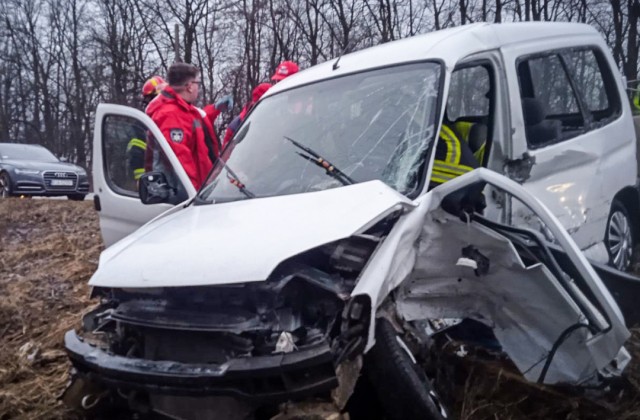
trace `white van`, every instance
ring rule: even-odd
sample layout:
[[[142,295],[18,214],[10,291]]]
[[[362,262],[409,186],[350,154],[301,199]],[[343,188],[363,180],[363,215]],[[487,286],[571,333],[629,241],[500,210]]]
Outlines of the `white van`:
[[[249,115],[198,193],[153,121],[140,111],[116,105],[99,105],[95,121],[94,184],[103,237],[108,246],[90,283],[103,303],[84,318],[84,334],[100,333],[101,339],[88,341],[69,330],[64,341],[79,378],[131,401],[144,394],[145,405],[176,418],[204,418],[222,404],[198,413],[180,397],[231,397],[257,404],[322,395],[340,384],[335,368],[368,355],[363,369],[384,381],[373,381],[389,419],[441,419],[447,416],[425,376],[412,366],[417,353],[405,341],[425,334],[424,325],[438,319],[470,319],[485,325],[527,379],[547,383],[591,384],[620,374],[630,357],[622,345],[629,336],[622,311],[580,250],[607,263],[607,245],[617,267],[626,268],[635,237],[637,202],[634,130],[622,81],[604,41],[592,27],[577,24],[523,23],[494,25],[478,24],[440,31],[359,51],[303,71],[272,88]],[[471,122],[475,128],[465,144],[475,152],[484,147],[481,168],[430,189],[435,148],[442,123]],[[159,165],[141,178],[143,204],[125,164],[126,146],[134,133],[143,131]],[[414,403],[396,405],[410,397]]]

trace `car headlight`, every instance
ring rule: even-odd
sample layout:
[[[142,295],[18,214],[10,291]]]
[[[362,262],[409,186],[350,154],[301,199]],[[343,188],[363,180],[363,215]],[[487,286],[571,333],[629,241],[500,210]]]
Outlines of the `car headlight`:
[[[15,169],[15,173],[18,174],[27,174],[36,175],[40,173],[40,171],[39,170],[23,169]]]

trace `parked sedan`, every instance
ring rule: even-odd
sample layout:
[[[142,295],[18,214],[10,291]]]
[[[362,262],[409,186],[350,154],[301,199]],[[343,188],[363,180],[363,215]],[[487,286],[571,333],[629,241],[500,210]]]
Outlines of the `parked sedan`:
[[[80,166],[62,161],[44,147],[39,145],[14,144],[10,143],[0,143],[0,197],[4,198],[16,195],[33,196],[61,196],[65,195],[72,200],[83,200],[89,191],[89,183],[86,171]]]

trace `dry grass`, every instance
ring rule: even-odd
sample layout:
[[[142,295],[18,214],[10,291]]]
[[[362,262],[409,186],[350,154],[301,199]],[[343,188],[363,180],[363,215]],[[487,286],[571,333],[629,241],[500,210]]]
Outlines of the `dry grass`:
[[[0,420],[61,419],[75,418],[57,400],[67,383],[69,364],[63,351],[63,333],[77,325],[81,315],[89,305],[87,281],[95,269],[102,246],[97,217],[90,202],[9,199],[0,201]],[[439,384],[449,407],[455,407],[454,417],[463,420],[623,420],[640,419],[640,330],[634,330],[632,339],[626,345],[634,358],[626,372],[626,378],[607,393],[591,393],[579,395],[575,391],[540,386],[526,382],[508,361],[491,359],[477,351],[462,359],[450,354],[440,354]],[[33,348],[22,347],[31,342]]]
[[[467,347],[469,354],[463,359],[450,352],[438,355],[440,368],[437,374],[439,390],[449,407],[456,407],[455,417],[461,420],[625,420],[640,419],[640,329],[634,329],[632,338],[627,342],[626,347],[632,354],[633,360],[627,368],[625,377],[605,390],[588,390],[565,387],[556,387],[542,386],[526,381],[509,361],[491,358],[482,350]]]
[[[87,309],[89,289],[87,282],[97,265],[98,257],[102,247],[97,218],[91,202],[72,202],[53,200],[30,200],[11,199],[0,202],[0,419],[64,419],[72,417],[57,400],[68,379],[69,364],[63,349],[63,334],[77,324],[81,313]]]

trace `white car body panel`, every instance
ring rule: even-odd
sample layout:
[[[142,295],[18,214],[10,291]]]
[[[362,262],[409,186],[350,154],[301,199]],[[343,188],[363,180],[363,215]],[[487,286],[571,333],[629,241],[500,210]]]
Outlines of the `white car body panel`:
[[[189,207],[151,223],[102,253],[98,269],[90,280],[92,286],[143,288],[230,284],[243,282],[264,281],[280,262],[303,251],[350,236],[389,213],[403,207],[412,207],[412,202],[378,180],[346,187],[305,194],[246,200],[233,202]]]
[[[527,150],[534,162],[529,178],[524,183],[525,187],[546,205],[558,219],[581,249],[591,249],[589,256],[602,263],[608,262],[608,256],[603,244],[608,216],[614,196],[626,187],[635,185],[637,177],[636,154],[636,142],[630,105],[624,98],[625,87],[620,77],[614,77],[621,100],[622,110],[618,118],[602,127],[562,142],[533,150],[528,150],[524,130],[524,119],[520,103],[518,77],[516,71],[516,61],[519,57],[551,50],[589,45],[603,52],[609,66],[616,75],[618,70],[602,37],[594,31],[591,35],[565,36],[552,41],[535,39],[529,42],[515,43],[501,48],[510,91],[509,98],[514,130],[512,138],[514,158],[520,158]],[[513,205],[512,224],[535,227],[529,211],[521,206]]]
[[[498,50],[503,57],[502,70],[506,75],[508,87],[507,98],[510,114],[512,136],[501,141],[511,143],[502,147],[509,153],[508,159],[520,159],[527,151],[536,159],[530,177],[524,185],[546,205],[570,233],[580,248],[588,251],[589,257],[603,263],[608,262],[608,255],[603,243],[607,221],[614,196],[625,188],[634,186],[637,178],[636,145],[630,107],[624,96],[625,89],[620,78],[616,78],[618,92],[621,97],[622,113],[616,121],[570,140],[532,151],[528,150],[524,132],[524,121],[521,109],[518,81],[515,64],[517,58],[528,54],[577,46],[596,46],[603,52],[612,71],[620,74],[602,37],[593,27],[583,24],[547,22],[523,23],[499,24],[478,23],[434,32],[401,40],[348,54],[341,58],[338,69],[332,70],[334,60],[318,65],[285,79],[267,92],[263,98],[303,85],[334,77],[376,68],[430,59],[443,61],[446,67],[445,92],[447,92],[451,74],[456,65],[470,56],[493,50]],[[516,206],[506,216],[514,225],[540,229],[526,209]],[[502,174],[504,161],[497,166],[489,168]]]
[[[574,302],[543,266],[525,268],[515,252],[506,253],[504,247],[511,248],[511,244],[494,232],[475,224],[469,227],[439,209],[441,200],[452,192],[476,182],[483,181],[506,191],[522,201],[547,225],[587,281],[589,288],[603,308],[612,328],[608,332],[595,336],[582,332],[582,338],[564,344],[558,354],[559,363],[553,365],[544,383],[570,382],[579,383],[591,380],[616,357],[621,366],[628,362],[630,356],[622,346],[630,336],[619,308],[608,290],[553,214],[522,186],[494,172],[481,168],[446,183],[416,201],[416,208],[402,217],[366,267],[351,295],[368,295],[373,303],[371,318],[375,318],[378,309],[390,292],[400,286],[401,294],[396,300],[399,312],[409,320],[432,318],[475,318],[492,326],[503,347],[528,379],[537,380],[541,366],[534,367],[545,354],[565,328],[581,319],[582,315]],[[486,252],[497,267],[482,280],[474,276],[471,269],[455,266],[462,247],[470,243],[477,245],[481,252]],[[367,350],[373,346],[375,325],[371,322]],[[517,280],[529,282],[544,282],[536,287],[524,284],[517,288]],[[598,317],[603,323],[600,327],[607,328],[604,318]],[[482,245],[484,234],[489,239]],[[406,299],[409,290],[413,299]],[[427,296],[421,300],[415,296]]]
[[[149,221],[164,212],[175,206],[168,204],[145,205],[136,197],[119,194],[110,187],[105,172],[103,150],[103,123],[105,116],[112,115],[134,118],[143,123],[155,137],[173,166],[176,175],[181,181],[186,190],[189,197],[194,197],[196,192],[186,173],[160,131],[150,118],[141,111],[121,105],[107,104],[100,104],[96,111],[94,134],[93,161],[93,184],[95,193],[99,198],[101,204],[100,219],[101,231],[104,243],[108,247],[130,234]]]

